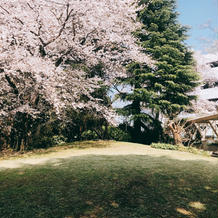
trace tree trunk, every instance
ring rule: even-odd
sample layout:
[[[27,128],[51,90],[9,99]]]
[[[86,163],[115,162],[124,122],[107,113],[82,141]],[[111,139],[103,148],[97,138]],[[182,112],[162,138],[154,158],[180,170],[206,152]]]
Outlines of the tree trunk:
[[[108,135],[108,124],[109,123],[105,122],[105,127],[103,139],[108,139],[109,138]]]
[[[181,135],[181,127],[177,124],[173,122],[172,122],[168,125],[173,135],[174,140],[174,144],[177,145],[182,145],[182,139],[180,133]]]
[[[141,120],[140,118],[136,118],[135,120],[134,118],[133,129],[134,129],[133,136],[133,140],[136,142],[140,142],[141,134]],[[140,101],[135,100],[135,102],[134,100],[132,104],[133,110],[133,115],[139,115],[141,112],[140,105]]]

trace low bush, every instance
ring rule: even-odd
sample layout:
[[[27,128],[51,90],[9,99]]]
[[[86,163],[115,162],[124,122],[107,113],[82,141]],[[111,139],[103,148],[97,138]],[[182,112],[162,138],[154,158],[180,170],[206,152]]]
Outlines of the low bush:
[[[62,135],[56,135],[52,137],[52,144],[54,145],[58,145],[65,144],[67,142],[67,138]]]
[[[195,148],[196,147],[191,147],[191,146],[189,147],[181,145],[175,145],[164,143],[153,143],[152,142],[151,147],[157,149],[172,150],[176,150],[184,152],[187,152],[195,154],[199,154],[207,156],[210,156],[210,152]]]
[[[178,150],[179,148],[179,146],[165,143],[152,143],[151,146],[153,148],[159,149],[170,150]]]
[[[84,131],[81,136],[81,139],[84,140],[94,140],[99,139],[98,135],[93,131],[91,130],[86,130],[88,131]]]
[[[130,134],[124,131],[117,127],[109,127],[108,131],[109,139],[119,141],[127,141],[127,142],[131,140],[131,138]]]
[[[183,145],[179,146],[178,150],[181,151],[187,152],[195,154],[199,154],[203,155],[210,156],[210,152],[206,151],[193,147],[191,147],[181,146]]]
[[[30,146],[31,149],[36,148],[47,148],[52,146],[53,145],[53,141],[51,137],[49,136],[42,136],[40,137],[35,137],[34,136],[33,141]]]

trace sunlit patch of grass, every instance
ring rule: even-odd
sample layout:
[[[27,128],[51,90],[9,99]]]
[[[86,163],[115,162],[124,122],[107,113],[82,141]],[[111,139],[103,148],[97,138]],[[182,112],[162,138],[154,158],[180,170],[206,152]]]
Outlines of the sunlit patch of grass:
[[[117,143],[114,141],[108,140],[110,141],[103,140],[99,140],[97,141],[81,141],[75,142],[68,144],[68,147],[67,148],[71,147],[80,149],[91,148],[100,148],[109,147],[107,146],[114,144],[112,143]]]
[[[186,210],[187,209],[181,208],[176,208],[176,211],[184,215],[190,216],[193,215],[191,212]]]
[[[207,190],[211,190],[211,187],[207,186],[205,186],[206,191]]]
[[[24,158],[28,158],[34,156],[38,156],[52,153],[65,150],[72,148],[80,149],[95,148],[103,148],[116,144],[116,141],[108,140],[101,140],[93,141],[89,140],[91,141],[78,141],[69,143],[65,143],[57,146],[46,148],[40,149],[36,149],[19,152],[17,152],[11,149],[5,150],[4,152],[0,152],[0,160],[11,159]]]
[[[205,204],[200,203],[202,202],[196,201],[198,202],[190,202],[189,205],[190,206],[196,209],[201,210],[206,210],[206,208]]]

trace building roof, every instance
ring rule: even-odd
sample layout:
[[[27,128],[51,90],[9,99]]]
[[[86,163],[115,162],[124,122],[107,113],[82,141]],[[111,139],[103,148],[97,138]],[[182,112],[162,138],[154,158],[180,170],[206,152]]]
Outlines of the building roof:
[[[218,99],[218,87],[214,87],[214,88],[203,89],[199,90],[199,93],[197,93],[199,97],[200,98],[206,100],[214,100]]]
[[[212,68],[218,67],[218,61],[211,61],[213,62],[209,62],[208,65],[210,65],[211,69]]]

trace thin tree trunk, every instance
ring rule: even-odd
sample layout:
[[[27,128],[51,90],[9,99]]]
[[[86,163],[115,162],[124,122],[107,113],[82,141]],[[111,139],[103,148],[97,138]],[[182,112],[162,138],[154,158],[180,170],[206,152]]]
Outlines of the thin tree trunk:
[[[169,127],[173,135],[174,140],[174,144],[177,145],[181,145],[182,143],[182,139],[180,133],[181,133],[181,129],[180,126],[175,123],[172,123],[172,121],[169,125]]]
[[[141,122],[140,118],[136,118],[134,121],[133,126],[134,131],[133,136],[134,141],[136,142],[140,142],[141,134]],[[134,113],[132,114],[135,115],[139,115],[141,112],[140,105],[140,101],[135,100],[132,104]]]

